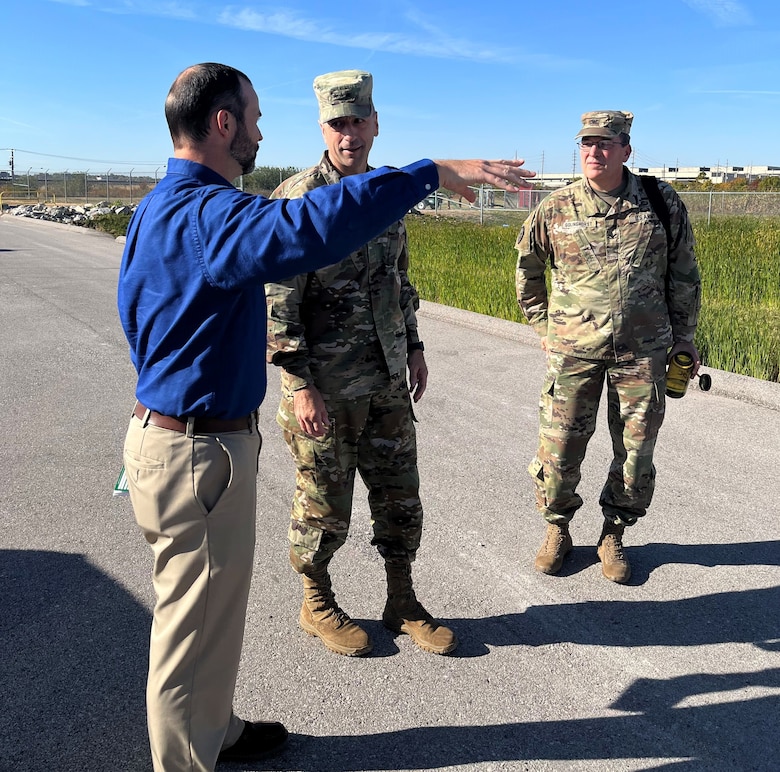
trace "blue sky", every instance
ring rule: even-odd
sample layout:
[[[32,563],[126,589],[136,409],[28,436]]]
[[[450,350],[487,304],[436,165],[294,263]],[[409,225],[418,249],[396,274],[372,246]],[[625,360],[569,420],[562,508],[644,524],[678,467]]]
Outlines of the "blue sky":
[[[315,163],[323,150],[311,80],[322,72],[351,68],[371,70],[381,127],[371,158],[373,164],[401,165],[422,158],[525,158],[528,169],[563,173],[574,169],[574,140],[582,111],[618,108],[634,112],[634,166],[780,165],[780,4],[775,0],[629,0],[602,2],[495,0],[491,2],[370,0],[359,3],[284,2],[275,4],[245,0],[9,0],[3,3],[0,78],[0,168],[7,168],[10,147],[15,149],[15,171],[102,171],[162,173],[171,148],[163,113],[164,98],[174,77],[189,64],[218,60],[247,72],[260,96],[263,135],[257,165],[306,167]]]

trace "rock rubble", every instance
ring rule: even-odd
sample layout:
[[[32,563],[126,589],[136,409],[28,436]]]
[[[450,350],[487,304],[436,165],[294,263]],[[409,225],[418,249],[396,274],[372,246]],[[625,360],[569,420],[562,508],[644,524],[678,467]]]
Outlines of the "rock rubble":
[[[68,224],[81,225],[100,215],[113,214],[131,214],[135,207],[123,205],[112,205],[104,201],[93,205],[76,206],[40,204],[28,205],[21,205],[7,210],[8,214]]]

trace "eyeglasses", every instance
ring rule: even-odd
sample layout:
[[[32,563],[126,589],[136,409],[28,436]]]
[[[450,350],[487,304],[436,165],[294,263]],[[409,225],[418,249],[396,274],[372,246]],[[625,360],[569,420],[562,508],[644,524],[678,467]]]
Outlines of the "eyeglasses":
[[[576,143],[582,150],[587,150],[595,146],[600,151],[606,151],[615,146],[624,146],[624,143],[618,141],[598,140],[587,138],[581,140]]]

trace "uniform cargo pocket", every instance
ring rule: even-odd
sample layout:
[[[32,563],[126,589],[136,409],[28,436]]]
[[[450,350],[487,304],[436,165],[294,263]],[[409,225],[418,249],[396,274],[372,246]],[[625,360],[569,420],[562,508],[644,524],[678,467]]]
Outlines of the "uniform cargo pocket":
[[[288,538],[292,547],[302,547],[305,551],[316,552],[319,548],[324,532],[322,529],[315,527],[293,518],[290,523],[288,534]]]

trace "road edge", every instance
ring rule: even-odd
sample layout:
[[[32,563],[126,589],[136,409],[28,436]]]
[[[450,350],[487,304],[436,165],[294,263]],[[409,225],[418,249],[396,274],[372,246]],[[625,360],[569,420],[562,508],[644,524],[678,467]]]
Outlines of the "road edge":
[[[505,320],[428,301],[420,300],[419,316],[436,319],[496,336],[516,341],[523,345],[539,347],[539,338],[533,329],[526,324]],[[709,393],[730,398],[780,412],[780,384],[724,371],[709,367],[704,367],[702,372],[708,372],[712,377],[712,386]],[[697,380],[689,388],[698,389]]]

